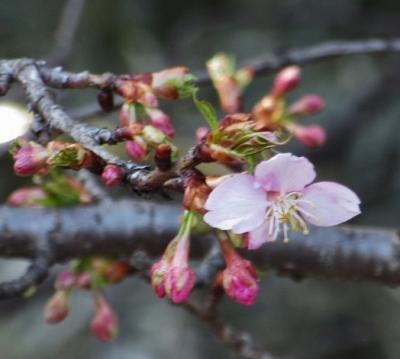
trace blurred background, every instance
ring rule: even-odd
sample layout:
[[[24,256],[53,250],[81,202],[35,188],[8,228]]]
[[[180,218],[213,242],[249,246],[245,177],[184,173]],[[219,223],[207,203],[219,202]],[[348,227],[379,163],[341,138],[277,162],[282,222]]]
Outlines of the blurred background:
[[[235,55],[239,63],[264,55],[335,39],[391,38],[399,35],[400,2],[395,0],[188,0],[97,0],[86,1],[70,54],[65,60],[67,69],[77,71],[126,73],[152,71],[175,65],[187,65],[193,70],[203,69],[206,60],[216,52],[223,51]],[[338,180],[356,191],[363,201],[363,213],[354,223],[398,227],[400,211],[400,142],[397,137],[400,130],[400,55],[345,57],[303,67],[303,82],[292,98],[308,93],[318,93],[326,99],[327,107],[321,114],[307,121],[321,123],[328,131],[328,142],[324,148],[311,151],[295,144],[290,150],[298,154],[305,154],[318,165],[320,178]],[[258,343],[280,356],[301,359],[398,359],[400,355],[400,290],[366,283],[347,283],[336,281],[307,280],[296,282],[269,273],[262,282],[262,292],[256,306],[248,309],[224,299],[221,312],[234,326],[251,332]],[[55,327],[46,326],[42,317],[42,308],[53,290],[50,279],[33,299],[0,303],[0,359],[55,358],[138,359],[233,358],[232,354],[220,344],[204,326],[181,310],[155,298],[151,290],[137,279],[133,278],[109,289],[107,293],[120,318],[120,335],[113,344],[102,344],[89,335],[88,327],[93,311],[92,299],[83,292],[73,296],[71,315],[65,322]],[[55,38],[66,1],[56,0],[27,1],[19,0],[1,0],[0,5],[0,58],[26,57],[47,58],[54,53]],[[203,122],[189,99],[175,103],[163,103],[161,107],[171,114],[178,130],[178,142],[184,150],[193,140],[194,128]],[[0,142],[4,143],[19,133],[28,119],[24,103],[20,103],[21,113],[9,101],[18,99],[18,91],[13,90],[6,98],[0,100]],[[13,176],[11,159],[1,151],[0,164],[0,197],[3,201],[11,191],[25,182]],[[58,100],[70,111],[95,100],[96,90],[70,90],[58,94]],[[272,75],[254,80],[244,97],[247,109],[270,88]],[[23,268],[24,262],[2,261],[0,269],[1,278],[15,277]],[[117,118],[115,113],[110,116],[92,119],[99,125],[115,127]],[[215,93],[208,87],[201,90],[202,96],[216,103]]]

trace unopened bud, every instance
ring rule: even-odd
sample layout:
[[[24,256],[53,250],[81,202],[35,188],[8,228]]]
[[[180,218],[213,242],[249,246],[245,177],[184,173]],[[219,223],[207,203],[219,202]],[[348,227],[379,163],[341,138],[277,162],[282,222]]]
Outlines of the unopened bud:
[[[145,126],[142,131],[144,140],[150,145],[155,147],[162,143],[163,143],[167,140],[166,136],[163,132],[156,128],[152,126]]]
[[[293,130],[294,135],[300,142],[306,146],[313,148],[318,147],[325,143],[326,139],[326,133],[324,129],[320,126],[315,124],[315,125],[306,126],[294,125]]]
[[[222,251],[226,264],[226,268],[222,273],[223,278],[222,280],[222,284],[226,294],[239,303],[248,306],[254,304],[259,291],[259,280],[255,269],[251,262],[240,257],[232,246],[232,245],[229,239],[220,241]]]
[[[312,115],[317,113],[322,110],[325,106],[325,102],[321,96],[317,95],[306,95],[297,101],[289,107],[289,113],[294,116],[303,116]]]
[[[109,282],[111,283],[115,283],[119,282],[125,278],[126,278],[130,271],[130,267],[128,263],[125,261],[113,261],[106,270],[104,274],[105,279]]]
[[[111,341],[116,337],[117,333],[118,326],[117,322],[117,318],[110,306],[102,296],[97,295],[96,300],[96,312],[94,317],[91,322],[90,327],[92,332],[99,340],[104,341]]]
[[[135,160],[138,161],[142,161],[146,156],[148,152],[148,148],[147,144],[144,139],[140,136],[135,136],[132,141],[128,141],[126,144],[126,150],[129,156]]]
[[[177,266],[171,265],[166,275],[165,282],[165,289],[168,296],[174,303],[182,303],[189,297],[195,282],[195,274],[193,270],[187,265],[179,265]]]
[[[179,96],[179,88],[185,84],[186,78],[188,71],[187,67],[174,67],[162,71],[153,73],[153,79],[152,86],[157,96],[161,98],[168,99],[177,99]]]
[[[122,106],[120,111],[119,114],[119,121],[121,126],[126,127],[127,127],[132,124],[137,122],[136,110],[135,105],[131,103],[125,102]]]
[[[78,274],[76,280],[76,285],[84,289],[89,289],[91,285],[90,277],[89,273],[85,272],[81,272],[83,273]]]
[[[211,132],[210,131],[207,127],[199,127],[201,128],[197,128],[196,131],[195,136],[198,143],[199,141],[199,143],[206,139],[207,135]]]
[[[169,263],[163,256],[160,260],[153,264],[150,271],[151,283],[152,286],[157,296],[161,298],[165,296],[166,292],[165,291],[165,279],[166,271],[167,271],[169,267]]]
[[[240,98],[241,92],[241,88],[235,77],[235,71],[234,60],[229,56],[223,53],[217,54],[207,62],[207,68],[214,85],[217,89],[222,109],[225,113],[234,113],[240,110],[241,103]]]
[[[172,149],[170,145],[168,144],[160,144],[157,148],[155,153],[154,160],[158,169],[162,171],[166,171],[170,169],[171,168],[173,164],[172,159]]]
[[[47,171],[46,161],[48,156],[48,153],[45,148],[39,145],[25,145],[16,152],[14,156],[14,170],[17,175],[22,176],[30,176],[36,174],[45,174]]]
[[[73,288],[75,286],[77,278],[75,274],[71,272],[65,271],[59,274],[55,283],[55,286],[57,290],[69,290]]]
[[[155,108],[146,108],[146,111],[151,121],[151,125],[159,130],[165,134],[168,138],[172,139],[175,135],[175,130],[171,122],[170,116],[169,116],[160,110]]]
[[[44,315],[45,319],[48,324],[56,324],[64,320],[67,316],[69,312],[69,295],[67,291],[63,290],[57,290],[56,292],[50,299],[47,303],[45,308]]]
[[[101,177],[104,183],[108,186],[116,186],[120,184],[123,178],[124,173],[122,169],[118,166],[114,165],[107,165],[104,169],[102,173]]]
[[[24,188],[21,188],[17,190],[10,194],[7,200],[8,204],[12,206],[19,207],[40,207],[40,201],[46,199],[47,195],[43,189],[39,187],[28,187]]]
[[[285,95],[292,90],[297,86],[301,79],[300,69],[298,66],[292,65],[281,70],[276,76],[272,92],[273,97],[281,97]]]
[[[97,99],[100,106],[104,112],[111,112],[114,108],[114,98],[111,89],[107,88],[105,88],[100,91],[97,96]]]

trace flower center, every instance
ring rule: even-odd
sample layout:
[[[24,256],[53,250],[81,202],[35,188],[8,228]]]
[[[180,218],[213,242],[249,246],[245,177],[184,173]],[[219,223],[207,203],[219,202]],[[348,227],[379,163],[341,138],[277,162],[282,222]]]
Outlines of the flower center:
[[[316,207],[311,203],[301,199],[302,193],[300,192],[292,192],[283,194],[276,192],[268,192],[268,199],[270,203],[265,215],[265,219],[267,223],[267,231],[269,238],[275,241],[282,230],[283,234],[284,243],[289,241],[288,234],[288,230],[297,231],[301,230],[305,236],[309,233],[308,227],[303,217],[309,217],[316,218],[314,215],[308,212],[301,207],[298,206],[299,203],[304,202],[313,207]]]

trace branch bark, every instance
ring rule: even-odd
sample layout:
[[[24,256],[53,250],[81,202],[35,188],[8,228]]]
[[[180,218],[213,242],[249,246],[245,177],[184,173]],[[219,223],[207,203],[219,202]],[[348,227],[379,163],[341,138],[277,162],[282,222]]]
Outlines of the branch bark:
[[[59,262],[87,255],[104,255],[127,256],[140,249],[151,255],[160,255],[169,241],[177,233],[182,207],[170,204],[160,204],[125,200],[116,202],[107,202],[91,206],[60,209],[56,210],[0,207],[0,256],[4,257],[35,258],[38,250],[43,246],[49,249],[54,262]],[[309,236],[293,234],[289,243],[277,242],[268,243],[256,251],[243,251],[243,254],[263,269],[276,269],[279,273],[298,278],[307,277],[336,278],[346,280],[367,280],[392,285],[400,285],[400,240],[398,231],[355,227],[313,228]],[[212,241],[198,235],[198,240],[194,239],[193,257],[202,258],[207,252]],[[212,272],[214,266],[220,266],[220,262],[211,258],[207,263],[202,263],[202,271]]]

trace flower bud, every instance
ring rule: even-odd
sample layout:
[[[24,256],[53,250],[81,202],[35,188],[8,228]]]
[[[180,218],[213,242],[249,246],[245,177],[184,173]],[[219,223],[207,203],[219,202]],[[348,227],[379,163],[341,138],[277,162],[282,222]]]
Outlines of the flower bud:
[[[162,71],[153,73],[153,79],[152,86],[156,95],[161,98],[168,99],[177,99],[179,96],[179,88],[185,84],[186,78],[188,71],[187,67],[174,67]]]
[[[128,263],[125,261],[114,261],[109,265],[104,274],[105,279],[110,283],[115,283],[119,282],[124,279],[128,275],[130,271],[130,267]]]
[[[19,207],[40,207],[40,201],[46,199],[47,195],[43,189],[39,187],[24,187],[26,188],[21,188],[11,193],[6,201],[12,206]]]
[[[171,168],[173,164],[172,159],[172,149],[170,145],[168,144],[160,144],[157,148],[155,153],[154,160],[158,169],[162,171],[166,171],[170,169]]]
[[[126,144],[126,150],[129,156],[135,160],[138,161],[142,161],[146,156],[148,152],[148,148],[147,144],[141,136],[135,136],[132,141],[128,141]]]
[[[174,303],[181,303],[185,301],[189,296],[194,285],[195,281],[195,274],[193,270],[186,264],[180,263],[182,264],[176,265],[172,264],[166,274],[165,283],[165,289],[168,296]]]
[[[121,126],[123,127],[127,127],[132,124],[137,122],[137,119],[135,105],[131,103],[125,102],[122,106],[120,111],[119,114],[119,121]]]
[[[324,129],[320,126],[315,124],[315,125],[306,126],[296,125],[292,127],[293,132],[295,137],[303,144],[308,147],[315,148],[320,146],[324,144],[326,140],[326,133]]]
[[[100,91],[97,96],[97,99],[100,106],[104,112],[111,112],[114,108],[114,99],[113,94],[110,88],[105,88]]]
[[[184,194],[183,203],[184,207],[201,213],[205,213],[204,205],[212,189],[205,184],[205,179],[200,173],[195,172],[185,179],[185,190]]]
[[[294,116],[303,116],[312,115],[317,113],[322,110],[325,106],[325,102],[321,96],[315,95],[307,95],[302,97],[297,101],[289,107],[289,113]]]
[[[174,241],[176,241],[176,245],[172,260],[165,274],[165,291],[168,297],[175,303],[180,303],[186,300],[190,294],[195,282],[195,274],[191,268],[190,269],[188,258],[189,258],[190,240],[189,236],[190,234],[190,228],[186,228],[185,233],[178,235]]]
[[[151,284],[157,296],[161,298],[165,296],[166,292],[165,291],[165,279],[166,271],[168,270],[169,266],[169,261],[163,256],[160,260],[153,264],[150,270]]]
[[[119,167],[115,165],[107,165],[104,169],[102,173],[101,177],[104,183],[108,186],[116,186],[120,184],[123,178],[124,173],[122,169]]]
[[[91,285],[90,277],[89,273],[85,272],[83,272],[78,275],[77,276],[76,281],[76,285],[81,288],[85,289],[89,289]]]
[[[96,299],[96,312],[94,317],[91,322],[90,327],[92,332],[99,340],[104,341],[111,341],[116,337],[117,333],[117,318],[109,305],[103,297],[97,294]]]
[[[196,137],[197,142],[199,142],[199,143],[206,139],[206,138],[210,131],[207,127],[200,127],[196,129],[195,137]]]
[[[36,174],[46,174],[47,170],[46,160],[48,156],[48,154],[45,148],[39,145],[25,145],[18,150],[14,156],[14,170],[17,175],[22,176],[30,176]]]
[[[237,82],[234,75],[235,68],[234,67],[234,60],[230,57],[223,53],[219,53],[212,58],[207,62],[207,68],[214,85],[218,92],[222,110],[226,113],[233,113],[238,112],[241,105],[240,97],[241,93],[241,87]]]
[[[59,274],[55,283],[55,286],[57,290],[69,290],[71,289],[75,286],[77,277],[74,273],[66,271],[64,271]]]
[[[253,116],[256,123],[255,130],[274,130],[279,127],[279,123],[278,123],[280,116],[282,113],[281,106],[279,106],[278,102],[273,96],[267,95],[262,98],[254,107],[252,111]]]
[[[69,312],[69,295],[67,291],[63,290],[57,290],[47,303],[45,308],[44,315],[45,319],[48,324],[56,324],[64,320],[67,316]]]
[[[239,303],[248,306],[254,304],[259,291],[258,278],[256,271],[251,262],[239,256],[231,244],[230,240],[226,239],[220,241],[222,251],[227,267],[222,273],[222,284],[226,294]]]
[[[247,260],[242,259],[240,258],[228,264],[228,267],[223,272],[223,286],[226,294],[239,303],[243,305],[249,306],[254,304],[259,291],[258,279],[256,271],[252,264]]]
[[[276,76],[272,92],[273,97],[281,97],[285,95],[292,90],[297,86],[301,79],[300,68],[297,66],[293,65],[285,68],[280,71]]]
[[[171,122],[170,116],[169,116],[160,110],[156,108],[146,108],[146,112],[150,118],[151,121],[151,125],[159,130],[165,134],[168,138],[172,139],[175,135],[175,130]]]
[[[150,126],[145,126],[142,131],[144,140],[150,145],[155,147],[162,143],[163,143],[167,140],[166,136],[163,132],[158,129],[154,127],[149,125]]]

